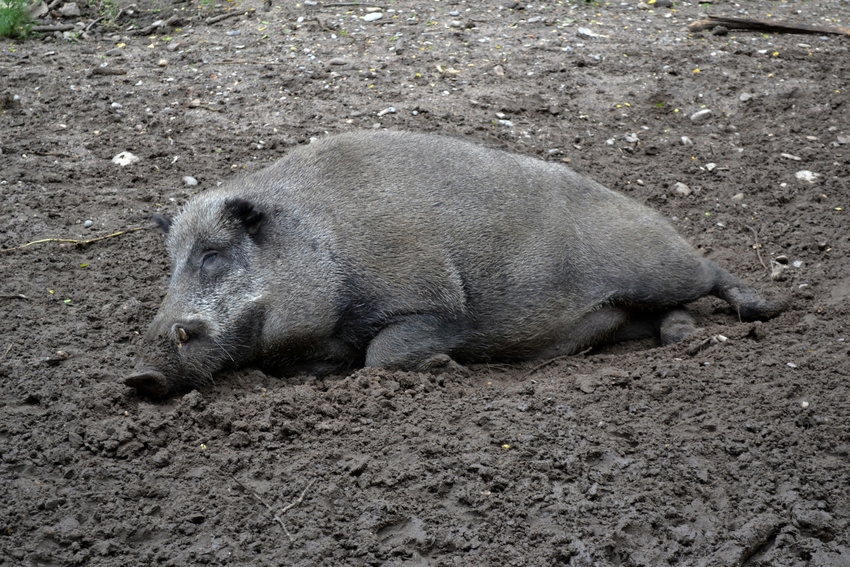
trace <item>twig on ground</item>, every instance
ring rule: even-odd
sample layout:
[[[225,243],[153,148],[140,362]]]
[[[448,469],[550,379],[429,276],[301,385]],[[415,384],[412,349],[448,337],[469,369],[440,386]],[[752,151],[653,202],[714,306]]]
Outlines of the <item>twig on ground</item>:
[[[60,31],[60,32],[73,30],[75,26],[70,24],[64,24],[60,25],[45,25],[33,26],[30,31],[35,32],[39,32],[43,33]]]
[[[208,18],[205,21],[205,23],[210,24],[214,24],[229,18],[241,16],[250,12],[250,10],[242,10],[244,11],[231,12]]]
[[[762,266],[769,272],[771,271],[764,262],[760,253],[760,245],[758,241],[758,236],[756,231],[751,227],[747,226],[748,229],[753,232],[755,241],[755,245],[754,247],[757,253],[758,258]]]
[[[130,34],[135,35],[150,35],[156,30],[174,25],[177,25],[178,20],[180,19],[178,15],[174,15],[163,21],[159,21],[144,28],[137,30],[131,31]]]
[[[104,236],[86,240],[55,238],[49,238],[33,241],[16,247],[5,249],[0,249],[0,252],[8,252],[22,249],[33,245],[45,243],[71,243],[79,246],[83,246],[104,240],[145,229],[143,226],[134,228],[109,234]]]
[[[88,74],[88,76],[99,75],[127,75],[127,70],[122,68],[106,67],[94,67]]]
[[[26,296],[22,294],[12,294],[8,295],[0,295],[0,299],[17,299],[28,300],[30,299]]]
[[[12,348],[14,344],[13,342],[12,344],[10,344],[6,350],[0,358],[0,361],[2,361]]]
[[[100,16],[88,24],[84,30],[86,32],[87,32],[98,22],[103,19],[103,16]]]
[[[522,376],[521,381],[527,378],[541,369],[553,363],[572,358],[584,355],[590,352],[594,348],[589,346],[589,348],[574,354],[560,356],[555,358],[550,359],[532,368],[532,369]]]
[[[345,2],[341,3],[323,3],[319,6],[323,8],[338,7],[371,7],[384,8],[384,6],[380,4],[375,4],[360,2]]]
[[[293,507],[301,503],[310,487],[315,483],[315,479],[311,480],[302,492],[299,498],[282,509],[278,515],[274,514],[273,508],[266,502],[253,490],[249,488],[235,477],[231,474],[231,478],[244,489],[248,492],[259,502],[265,506],[274,519],[282,529],[289,539],[291,544],[294,542],[294,538],[289,532],[280,517]]]
[[[121,8],[112,21],[113,22],[117,22],[125,12],[129,11],[133,9],[138,9],[137,5],[134,3]]]
[[[301,503],[310,487],[315,483],[315,478],[308,483],[308,484],[302,492],[299,498],[288,505],[281,510],[280,515],[282,515],[295,506]]]
[[[686,352],[688,355],[693,356],[697,354],[710,345],[719,344],[728,340],[728,338],[722,335],[719,334],[708,337],[698,342],[687,347]]]
[[[780,21],[714,16],[709,16],[705,19],[696,21],[688,25],[690,31],[700,31],[713,28],[717,26],[722,26],[728,29],[749,30],[781,33],[802,34],[830,34],[850,36],[850,29],[846,28],[793,23]]]

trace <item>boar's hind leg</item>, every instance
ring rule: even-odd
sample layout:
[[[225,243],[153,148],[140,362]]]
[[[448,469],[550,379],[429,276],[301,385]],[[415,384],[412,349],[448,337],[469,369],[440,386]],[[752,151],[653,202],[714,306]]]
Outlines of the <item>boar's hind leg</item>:
[[[542,359],[575,354],[586,348],[594,346],[599,343],[611,340],[614,342],[648,335],[638,331],[638,335],[633,334],[634,328],[629,323],[629,314],[626,309],[611,305],[605,305],[587,313],[577,321],[571,324],[566,332],[557,341],[554,345],[537,354],[536,358]],[[620,338],[621,332],[625,336]]]
[[[661,341],[663,345],[679,342],[696,331],[696,325],[694,320],[690,314],[684,309],[672,309],[662,314],[660,319],[658,328]]]
[[[553,347],[542,353],[541,358],[572,354],[600,343],[612,344],[625,341],[659,337],[664,345],[678,342],[695,332],[696,326],[690,314],[684,308],[674,308],[662,311],[639,312],[628,308],[609,305],[588,313],[575,324],[567,335]]]
[[[405,315],[393,320],[378,333],[368,346],[365,366],[426,372],[438,370],[458,370],[463,368],[453,361],[448,354],[460,344],[468,329],[464,323],[445,319],[435,315]]]
[[[741,320],[746,321],[769,319],[776,316],[786,308],[786,301],[773,301],[762,298],[756,290],[746,285],[720,267],[716,267],[717,275],[711,294],[716,296],[728,302],[737,312]]]
[[[651,338],[660,338],[662,344],[666,345],[679,342],[696,331],[696,325],[691,315],[683,308],[673,308],[668,310],[644,312],[636,311],[631,312],[628,322],[617,330],[615,334],[609,339],[610,344],[624,341]]]

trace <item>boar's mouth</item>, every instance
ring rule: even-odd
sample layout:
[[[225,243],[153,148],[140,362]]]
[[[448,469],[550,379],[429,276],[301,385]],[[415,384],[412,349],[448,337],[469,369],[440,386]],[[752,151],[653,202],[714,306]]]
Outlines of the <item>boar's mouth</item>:
[[[160,372],[152,368],[144,368],[125,378],[124,381],[125,385],[137,389],[140,393],[154,397],[164,397],[170,390],[165,376]]]

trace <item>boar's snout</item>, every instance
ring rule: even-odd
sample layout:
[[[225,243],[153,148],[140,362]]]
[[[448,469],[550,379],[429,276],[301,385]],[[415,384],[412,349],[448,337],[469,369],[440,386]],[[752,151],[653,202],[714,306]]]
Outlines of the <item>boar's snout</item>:
[[[168,382],[164,374],[151,367],[143,367],[137,369],[133,374],[124,379],[124,383],[128,386],[137,389],[140,393],[154,397],[162,397],[169,393],[170,389]]]
[[[137,365],[132,374],[124,379],[125,385],[137,389],[141,394],[156,397],[163,397],[175,391],[204,384],[217,369],[214,355],[220,348],[216,346],[217,342],[211,336],[209,323],[197,317],[168,317],[160,314],[155,319],[145,336]]]

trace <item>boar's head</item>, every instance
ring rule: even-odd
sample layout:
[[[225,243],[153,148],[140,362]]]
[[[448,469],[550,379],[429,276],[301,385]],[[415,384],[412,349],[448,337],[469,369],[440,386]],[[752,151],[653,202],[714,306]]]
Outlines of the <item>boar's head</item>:
[[[172,391],[210,384],[215,374],[225,369],[238,366],[253,356],[263,315],[259,299],[263,294],[261,279],[253,267],[261,244],[264,215],[249,201],[224,195],[198,199],[172,221],[159,215],[156,220],[167,234],[167,247],[174,267],[166,297],[144,337],[143,344],[134,373],[125,379],[125,383],[147,395],[162,396]]]

